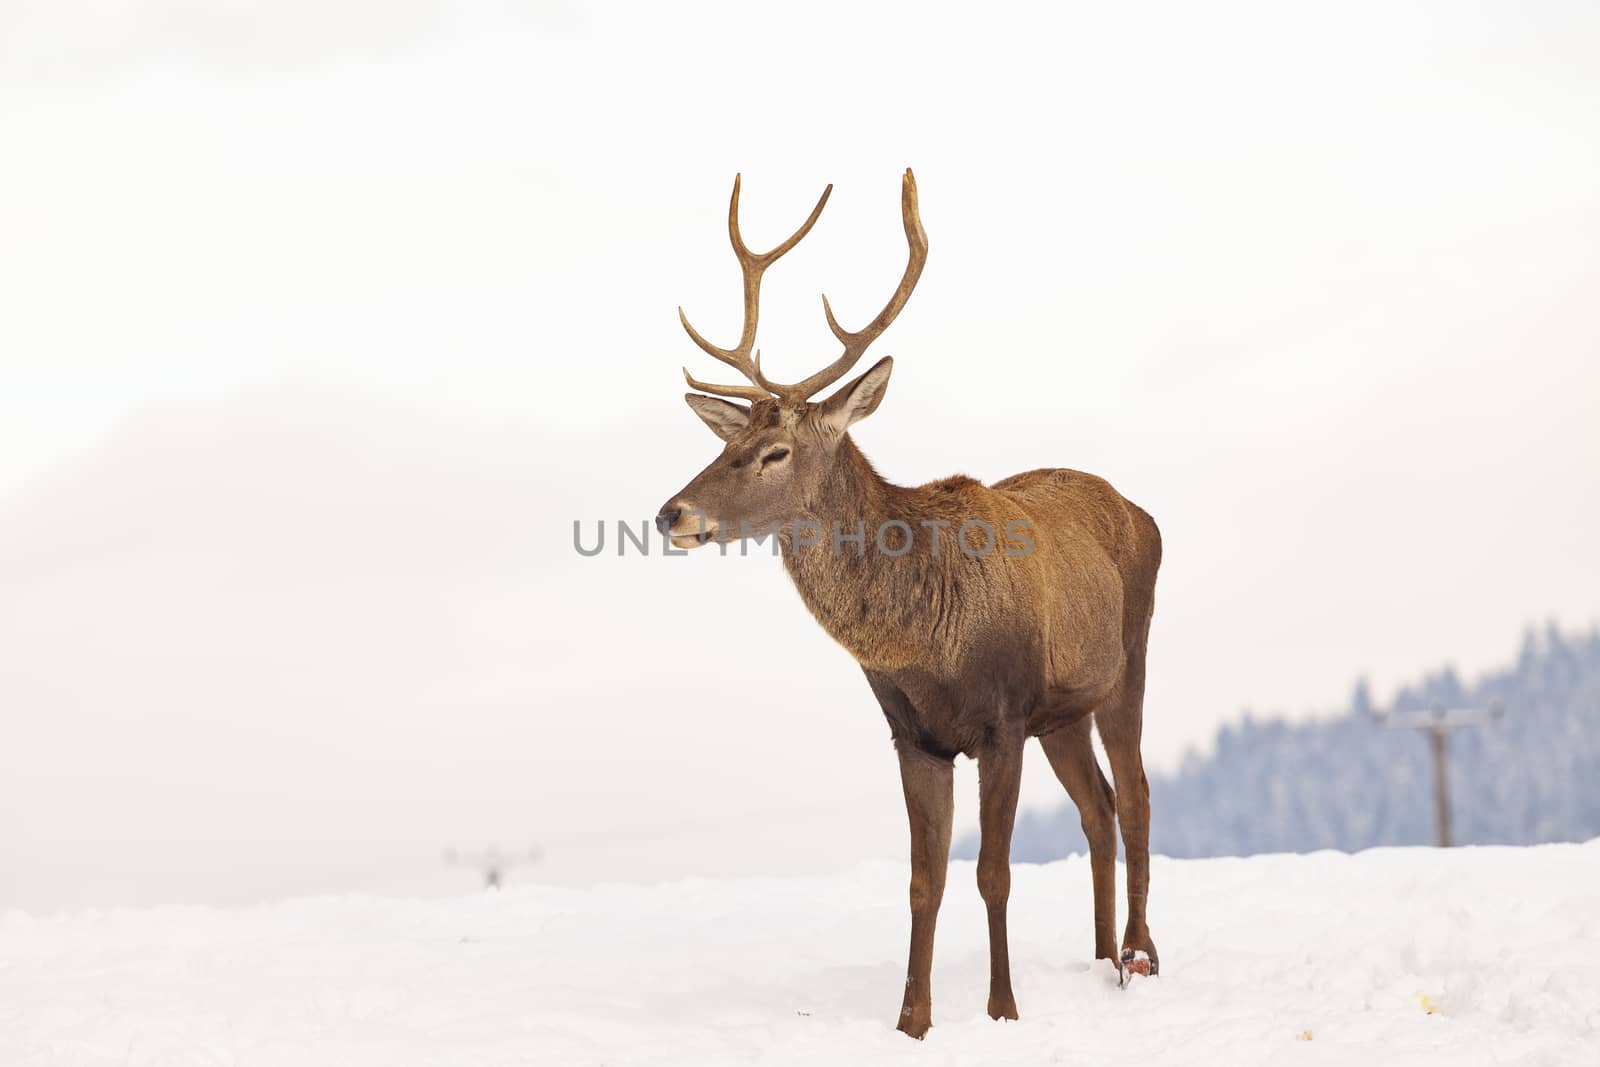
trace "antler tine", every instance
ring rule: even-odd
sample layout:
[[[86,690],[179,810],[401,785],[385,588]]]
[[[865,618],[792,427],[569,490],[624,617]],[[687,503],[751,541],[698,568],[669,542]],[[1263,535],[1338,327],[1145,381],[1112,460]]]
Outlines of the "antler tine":
[[[695,379],[685,366],[683,372],[686,380],[690,387],[696,390],[721,396],[754,401],[767,398],[772,395],[767,389],[754,385],[720,385],[702,382]]]
[[[758,357],[754,362],[751,356],[758,322],[760,285],[765,270],[799,243],[815,225],[832,191],[832,184],[827,186],[805,222],[785,241],[765,253],[752,252],[742,238],[738,218],[741,177],[736,175],[729,204],[728,227],[730,241],[741,266],[744,310],[743,326],[738,347],[726,350],[709,342],[691,325],[680,306],[679,310],[680,322],[695,344],[714,358],[740,371],[752,384],[726,386],[701,383],[684,370],[686,379],[692,387],[719,395],[754,400],[774,395],[758,378]]]
[[[740,177],[737,173],[730,201],[729,218],[729,229],[730,239],[741,262],[752,261],[758,262],[761,270],[756,272],[758,279],[761,271],[791,250],[806,236],[816,223],[831,194],[833,186],[829,183],[806,220],[791,236],[774,248],[764,253],[753,253],[743,242],[738,220]]]
[[[912,171],[908,168],[903,176],[902,193],[902,216],[909,249],[908,263],[898,287],[888,302],[875,318],[859,331],[851,332],[842,328],[835,317],[826,296],[822,297],[825,313],[830,328],[845,350],[833,363],[794,385],[785,385],[771,381],[762,374],[758,354],[754,366],[754,380],[768,391],[789,399],[804,400],[837,381],[856,364],[869,346],[895,319],[906,304],[922,273],[928,252],[928,241],[920,219],[916,184]]]

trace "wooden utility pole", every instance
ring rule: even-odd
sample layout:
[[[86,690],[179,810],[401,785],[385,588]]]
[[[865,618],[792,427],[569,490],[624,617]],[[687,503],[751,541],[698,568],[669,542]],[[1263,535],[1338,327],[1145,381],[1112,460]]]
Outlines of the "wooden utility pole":
[[[542,857],[542,849],[536,847],[520,852],[502,853],[499,849],[492,847],[482,852],[473,854],[462,854],[451,848],[445,851],[444,857],[446,864],[475,866],[480,871],[486,889],[499,889],[503,882],[505,873],[510,867],[523,862],[538,862]]]
[[[1428,730],[1433,767],[1436,814],[1436,838],[1438,847],[1452,847],[1454,843],[1452,834],[1448,763],[1449,731],[1435,726]]]
[[[1505,709],[1499,701],[1494,701],[1485,709],[1435,707],[1426,711],[1393,713],[1379,712],[1376,718],[1388,728],[1425,731],[1428,735],[1433,768],[1437,847],[1450,847],[1454,844],[1451,811],[1449,776],[1449,738],[1453,732],[1499,718]]]

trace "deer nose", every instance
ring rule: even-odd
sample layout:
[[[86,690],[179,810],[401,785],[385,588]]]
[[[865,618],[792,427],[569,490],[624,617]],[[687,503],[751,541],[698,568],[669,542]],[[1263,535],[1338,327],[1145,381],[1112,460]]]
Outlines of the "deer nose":
[[[658,532],[664,536],[669,536],[672,529],[682,514],[681,509],[674,507],[666,507],[656,517],[655,524]]]

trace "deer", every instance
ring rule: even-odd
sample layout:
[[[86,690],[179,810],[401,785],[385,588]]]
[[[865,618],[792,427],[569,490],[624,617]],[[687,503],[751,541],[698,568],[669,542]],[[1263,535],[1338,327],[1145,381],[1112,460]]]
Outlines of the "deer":
[[[785,570],[817,623],[857,661],[885,717],[898,762],[910,832],[910,946],[898,1030],[921,1040],[932,1024],[930,975],[936,921],[945,888],[952,829],[954,757],[976,759],[980,783],[977,887],[987,912],[990,966],[987,1012],[992,1019],[1017,1020],[1007,936],[1011,844],[1025,744],[1036,737],[1077,812],[1090,850],[1096,959],[1111,959],[1120,986],[1134,973],[1158,974],[1158,954],[1147,923],[1150,796],[1140,754],[1146,654],[1162,540],[1154,520],[1100,477],[1070,469],[1035,469],[985,485],[962,474],[914,487],[896,485],[878,474],[848,432],[882,403],[894,361],[887,355],[823,400],[811,399],[844,377],[903,310],[922,274],[929,248],[912,170],[904,171],[900,205],[910,255],[899,285],[877,316],[856,332],[842,328],[824,294],[822,311],[843,352],[823,369],[792,385],[767,379],[755,344],[762,276],[811,231],[833,191],[830,183],[799,230],[766,253],[753,252],[741,238],[737,175],[728,209],[728,232],[743,275],[743,328],[736,346],[724,349],[703,338],[679,307],[679,320],[695,346],[743,375],[744,385],[699,382],[685,367],[688,406],[724,443],[720,454],[659,510],[655,526],[679,551],[774,533]],[[1126,862],[1127,921],[1118,953],[1114,879],[1119,825]],[[1093,748],[1091,726],[1100,734],[1116,788],[1108,783]]]

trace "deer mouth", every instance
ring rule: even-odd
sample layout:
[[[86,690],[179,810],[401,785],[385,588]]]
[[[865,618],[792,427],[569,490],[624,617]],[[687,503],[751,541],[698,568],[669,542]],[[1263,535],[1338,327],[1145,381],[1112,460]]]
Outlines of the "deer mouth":
[[[675,533],[671,535],[671,543],[675,548],[686,549],[700,547],[716,539],[718,530],[714,527],[690,533]]]

